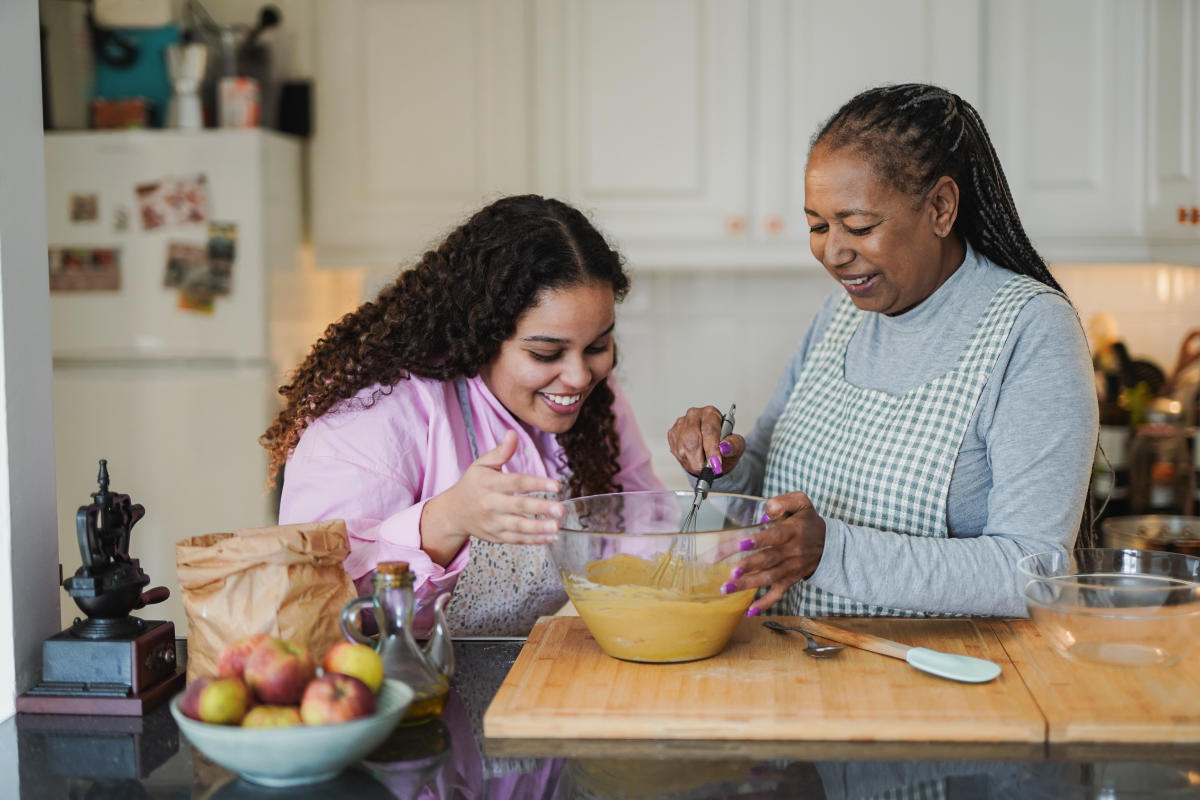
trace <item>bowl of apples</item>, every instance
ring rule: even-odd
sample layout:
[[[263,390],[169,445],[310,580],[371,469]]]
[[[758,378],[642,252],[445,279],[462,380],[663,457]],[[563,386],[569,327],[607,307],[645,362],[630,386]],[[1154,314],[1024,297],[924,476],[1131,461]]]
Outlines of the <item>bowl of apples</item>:
[[[330,780],[383,743],[402,718],[414,694],[405,683],[384,677],[382,661],[373,649],[360,643],[338,642],[325,655],[320,669],[307,649],[282,639],[256,634],[226,647],[219,657],[218,675],[194,679],[169,705],[180,731],[197,750],[216,763],[257,784],[274,787],[296,786]]]

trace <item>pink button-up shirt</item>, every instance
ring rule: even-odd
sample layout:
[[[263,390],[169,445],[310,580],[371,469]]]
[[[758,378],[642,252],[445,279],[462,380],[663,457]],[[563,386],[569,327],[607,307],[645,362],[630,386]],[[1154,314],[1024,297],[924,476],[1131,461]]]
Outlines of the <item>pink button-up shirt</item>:
[[[362,593],[370,594],[370,576],[380,561],[407,561],[411,567],[418,609],[417,628],[431,625],[429,599],[452,590],[471,553],[469,541],[446,568],[437,564],[422,550],[419,525],[425,502],[452,487],[474,460],[455,383],[416,377],[401,381],[366,409],[350,403],[344,410],[327,413],[308,425],[286,466],[279,517],[280,525],[343,518],[349,535],[351,551],[343,565]],[[479,454],[495,449],[509,429],[518,432],[518,448],[502,470],[559,479],[558,458],[562,449],[554,435],[520,424],[478,377],[466,381]],[[615,395],[613,410],[620,443],[619,470],[615,478],[625,491],[663,489],[651,466],[651,458],[624,392],[610,375],[609,384]],[[373,387],[360,391],[359,397],[369,398]]]

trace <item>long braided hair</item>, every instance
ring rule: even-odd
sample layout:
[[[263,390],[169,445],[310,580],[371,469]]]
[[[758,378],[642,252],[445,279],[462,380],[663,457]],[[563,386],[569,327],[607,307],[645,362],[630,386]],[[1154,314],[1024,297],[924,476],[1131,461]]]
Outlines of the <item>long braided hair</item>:
[[[888,184],[915,197],[923,197],[943,175],[953,178],[960,190],[959,211],[954,227],[975,249],[1000,266],[1035,279],[1062,292],[1022,226],[1004,172],[979,113],[969,102],[942,88],[925,84],[903,84],[878,87],[862,92],[839,109],[818,131],[809,150],[821,143],[835,150],[850,147],[870,161],[877,175]]]
[[[943,176],[950,176],[959,187],[959,211],[953,228],[977,251],[1001,267],[1035,279],[1066,296],[1031,241],[1020,220],[1004,172],[979,112],[969,103],[948,90],[932,85],[915,83],[882,86],[864,91],[847,102],[820,128],[810,144],[810,154],[819,144],[834,150],[849,148],[865,157],[879,179],[915,198],[923,198]],[[1077,543],[1081,547],[1096,546],[1095,511],[1089,482]]]
[[[329,326],[279,391],[287,404],[259,440],[270,455],[267,484],[271,485],[311,420],[347,408],[370,407],[379,396],[389,394],[394,384],[415,375],[444,381],[476,376],[514,332],[520,316],[538,302],[543,292],[599,282],[611,286],[618,302],[628,293],[629,281],[620,257],[580,211],[562,202],[533,195],[504,197],[481,209],[371,300]],[[612,410],[613,394],[605,379],[590,393],[572,429],[556,437],[562,446],[568,491],[573,495],[620,491],[615,481],[619,443]],[[368,396],[355,396],[371,385],[376,387]]]

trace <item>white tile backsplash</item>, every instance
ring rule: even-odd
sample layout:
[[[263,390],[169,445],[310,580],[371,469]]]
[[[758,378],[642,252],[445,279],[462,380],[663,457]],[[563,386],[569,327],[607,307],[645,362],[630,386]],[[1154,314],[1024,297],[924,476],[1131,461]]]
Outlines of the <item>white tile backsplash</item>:
[[[1169,374],[1174,366],[1180,343],[1188,331],[1200,327],[1200,267],[1146,263],[1142,264],[1066,264],[1053,266],[1052,271],[1076,307],[1085,325],[1095,313],[1109,313],[1116,321],[1119,334],[1133,357],[1150,359]]]

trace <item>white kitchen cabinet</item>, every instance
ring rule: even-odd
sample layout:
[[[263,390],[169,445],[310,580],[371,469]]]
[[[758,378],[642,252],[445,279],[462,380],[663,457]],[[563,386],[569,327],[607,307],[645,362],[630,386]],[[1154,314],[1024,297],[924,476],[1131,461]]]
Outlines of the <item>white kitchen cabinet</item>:
[[[498,196],[532,189],[529,9],[527,0],[320,0],[316,4],[316,121],[311,153],[312,236],[319,266],[373,265],[392,266],[411,262],[471,212]]]
[[[819,123],[859,90],[885,82],[927,81],[947,85],[974,102],[980,92],[980,3],[955,0],[868,0],[850,5],[834,0],[762,0],[749,4],[716,0],[540,0],[535,17],[538,60],[537,128],[539,185],[589,210],[635,266],[669,268],[737,267],[813,265],[803,210],[803,173],[809,142]]]
[[[1146,110],[1145,93],[1146,4],[1112,0],[1012,0],[988,3],[986,15],[986,106],[983,112],[1023,222],[1034,243],[1048,260],[1097,261],[1144,260],[1149,252],[1144,223],[1143,160]]]
[[[1148,5],[1148,99],[1146,229],[1157,245],[1200,243],[1200,98],[1196,95],[1200,82],[1200,0],[1156,0]]]
[[[804,173],[810,141],[820,127],[839,107],[860,91],[882,84],[917,82],[939,84],[978,106],[982,89],[981,4],[976,0],[861,0],[852,4],[836,0],[762,0],[755,8],[756,61],[754,79],[756,97],[752,204],[753,232],[769,262],[794,264],[799,253],[806,263],[816,264],[808,250],[808,227],[804,209]]]

